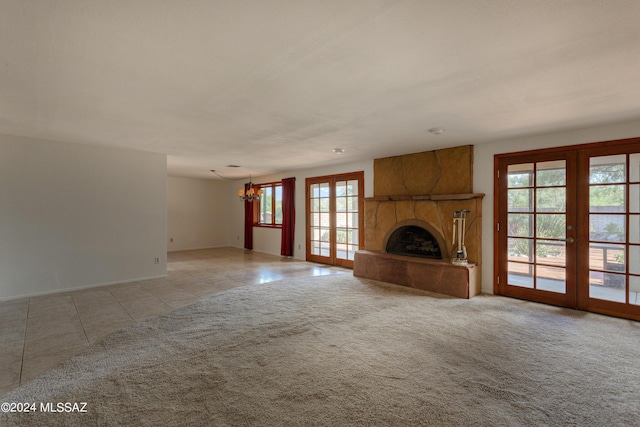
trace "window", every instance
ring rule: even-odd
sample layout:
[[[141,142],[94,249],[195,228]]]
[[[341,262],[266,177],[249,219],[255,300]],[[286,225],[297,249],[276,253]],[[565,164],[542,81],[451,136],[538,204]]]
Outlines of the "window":
[[[283,215],[282,210],[282,182],[272,182],[274,183],[257,184],[256,187],[263,190],[263,194],[257,203],[255,203],[254,220],[254,224],[257,226],[276,227],[281,227]]]

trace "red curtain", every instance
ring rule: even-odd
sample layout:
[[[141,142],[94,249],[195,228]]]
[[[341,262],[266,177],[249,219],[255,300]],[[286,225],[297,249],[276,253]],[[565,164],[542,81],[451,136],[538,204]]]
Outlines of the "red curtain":
[[[294,244],[295,222],[295,177],[291,178],[286,178],[282,180],[282,211],[283,215],[282,222],[281,245],[281,256],[293,256]]]
[[[244,248],[249,250],[253,250],[253,202],[243,201],[245,209],[244,216]],[[245,195],[249,188],[248,182],[245,186]]]

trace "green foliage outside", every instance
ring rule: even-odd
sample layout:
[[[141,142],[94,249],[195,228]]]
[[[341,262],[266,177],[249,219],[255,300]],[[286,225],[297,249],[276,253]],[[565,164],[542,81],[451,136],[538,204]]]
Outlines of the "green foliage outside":
[[[540,238],[564,238],[566,226],[565,215],[538,215],[536,236]],[[531,216],[525,215],[513,216],[514,221],[509,221],[509,235],[528,236],[530,235],[529,231],[532,224],[529,225]],[[523,255],[528,257],[533,251],[531,247],[533,240],[521,238],[515,238],[510,249],[511,255]],[[536,256],[543,257],[556,256],[561,255],[560,249],[549,244],[538,244],[536,251]]]
[[[537,238],[552,238],[563,239],[566,234],[566,222],[564,213],[566,209],[565,169],[538,170],[535,182],[537,186],[534,191],[534,172],[521,172],[510,174],[508,178],[508,204],[510,213],[508,224],[509,237],[533,237],[534,233]],[[624,208],[625,204],[625,165],[621,163],[590,166],[590,206],[597,207]],[[533,241],[525,238],[514,238],[509,249],[512,255],[531,256]],[[560,254],[560,250],[548,245],[538,245],[536,256],[556,256]],[[612,221],[603,228],[610,235],[624,236],[624,230]],[[536,209],[536,230],[533,229],[534,196]],[[558,211],[558,215],[546,214]],[[620,183],[620,185],[610,185]]]
[[[336,229],[336,243],[353,243],[353,230],[351,229],[346,230],[344,229]],[[325,231],[321,236],[321,241],[328,242],[330,241],[329,231]]]

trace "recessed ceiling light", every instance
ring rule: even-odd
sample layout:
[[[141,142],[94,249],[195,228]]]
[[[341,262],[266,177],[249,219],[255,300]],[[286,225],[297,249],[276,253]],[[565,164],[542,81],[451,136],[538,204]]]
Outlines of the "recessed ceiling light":
[[[345,151],[343,149],[339,148],[334,148],[332,151],[336,154],[341,154]]]
[[[428,130],[429,132],[435,135],[440,135],[444,133],[445,131],[445,129],[440,127],[435,127]]]
[[[229,165],[225,166],[227,167],[232,168],[238,168],[241,166],[237,165],[231,164]]]

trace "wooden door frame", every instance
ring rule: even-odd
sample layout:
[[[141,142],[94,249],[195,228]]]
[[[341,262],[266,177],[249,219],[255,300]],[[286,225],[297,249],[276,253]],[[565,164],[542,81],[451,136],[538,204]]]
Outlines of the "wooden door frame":
[[[570,282],[575,282],[577,269],[577,251],[575,242],[578,225],[578,220],[576,212],[576,199],[565,198],[565,212],[567,225],[573,225],[573,230],[567,230],[565,238],[571,238],[575,241],[566,245],[565,273],[566,273],[565,281],[567,285],[563,294],[537,289],[524,288],[512,289],[517,292],[506,292],[508,284],[508,270],[501,262],[508,263],[508,255],[500,256],[501,243],[506,243],[507,236],[508,210],[500,211],[500,199],[508,190],[508,184],[506,163],[513,164],[538,163],[557,160],[566,160],[566,188],[576,187],[575,181],[577,166],[576,154],[571,150],[556,150],[550,151],[544,150],[539,152],[525,153],[514,153],[510,155],[500,155],[495,157],[495,163],[496,177],[494,181],[494,218],[495,222],[494,231],[494,274],[496,278],[494,282],[494,294],[508,296],[543,303],[568,307],[575,307],[577,299],[576,292],[576,286],[569,286]],[[502,230],[498,230],[498,224],[502,224]],[[498,174],[503,174],[504,179],[500,179]],[[534,238],[537,232],[533,230]]]
[[[358,171],[345,173],[305,178],[305,226],[306,252],[305,257],[307,261],[324,263],[324,257],[311,254],[310,216],[311,212],[310,205],[311,200],[309,188],[312,184],[329,181],[330,217],[330,239],[334,246],[336,244],[336,233],[337,227],[335,223],[335,215],[336,211],[335,202],[335,184],[337,181],[352,180],[358,180],[358,249],[364,249],[364,171]],[[351,268],[353,268],[353,261],[340,259],[336,257],[336,251],[335,246],[330,248],[329,264]]]
[[[588,143],[542,149],[498,154],[494,156],[494,228],[493,237],[494,263],[493,268],[494,276],[493,290],[495,295],[500,295],[499,279],[500,269],[500,259],[499,255],[501,231],[497,229],[497,224],[501,223],[505,224],[506,212],[500,212],[499,207],[501,185],[498,174],[503,159],[547,153],[555,153],[567,151],[575,151],[577,156],[576,169],[576,174],[585,168],[589,158],[601,151],[603,155],[612,155],[632,152],[631,146],[639,147],[640,137],[632,138]],[[583,226],[584,222],[589,220],[588,178],[584,183],[584,177],[576,177],[576,199],[574,208],[577,212],[576,223],[576,248],[578,256],[576,256],[576,308],[593,312],[627,318],[636,320],[640,320],[640,306],[636,308],[627,304],[620,310],[612,310],[610,302],[589,298],[589,293],[584,291],[585,284],[580,282],[589,271],[588,260],[579,259],[579,254],[584,252],[583,246],[589,243],[588,227]],[[627,243],[629,231],[627,227]],[[629,273],[627,268],[627,278]]]

